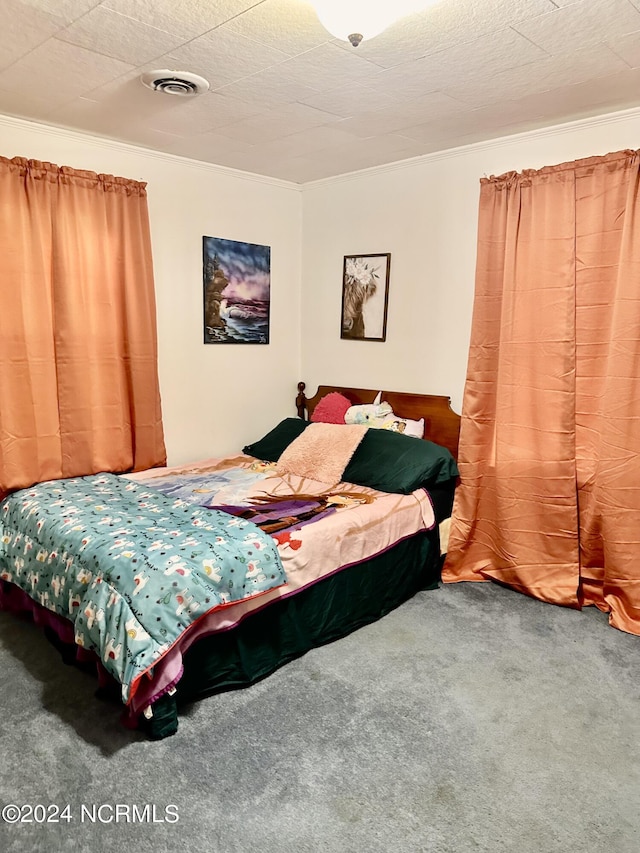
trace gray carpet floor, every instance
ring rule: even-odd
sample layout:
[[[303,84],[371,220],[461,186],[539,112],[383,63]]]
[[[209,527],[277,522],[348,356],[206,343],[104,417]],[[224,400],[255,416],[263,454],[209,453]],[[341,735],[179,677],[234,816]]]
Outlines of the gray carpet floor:
[[[64,663],[34,625],[0,613],[0,804],[70,806],[61,823],[0,823],[0,851],[213,851],[223,853],[503,853],[638,853],[640,846],[640,638],[614,630],[595,608],[579,612],[544,604],[492,584],[456,584],[420,594],[378,622],[298,659],[251,688],[214,696],[190,706],[181,718],[177,735],[156,743],[120,727],[117,706],[94,698],[95,678]]]

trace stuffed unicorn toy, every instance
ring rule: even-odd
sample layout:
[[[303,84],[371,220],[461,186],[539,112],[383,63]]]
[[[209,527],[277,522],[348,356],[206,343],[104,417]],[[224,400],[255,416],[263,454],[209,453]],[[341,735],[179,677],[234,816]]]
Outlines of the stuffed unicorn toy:
[[[387,403],[375,403],[351,406],[345,413],[344,420],[346,424],[359,424],[377,428],[382,428],[388,420],[394,418],[392,407]]]
[[[391,405],[385,402],[381,402],[381,397],[382,391],[378,393],[372,404],[354,405],[347,409],[344,418],[345,424],[360,424],[375,428],[383,428],[390,419],[394,417]]]
[[[394,413],[390,404],[380,401],[381,393],[379,393],[373,403],[351,406],[345,413],[344,420],[346,424],[362,424],[374,428],[390,430],[421,438],[424,433],[424,419],[413,421],[397,417]]]

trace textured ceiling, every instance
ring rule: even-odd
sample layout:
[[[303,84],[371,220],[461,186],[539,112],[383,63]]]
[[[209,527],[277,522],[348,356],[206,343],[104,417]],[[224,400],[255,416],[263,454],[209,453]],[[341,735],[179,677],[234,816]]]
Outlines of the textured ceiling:
[[[3,24],[0,34],[0,112],[114,138],[153,149],[294,182],[302,183],[514,133],[640,105],[640,0],[440,0],[421,13],[412,14],[358,48],[332,38],[319,23],[310,3],[300,0],[26,0],[1,0]],[[183,98],[151,91],[138,80],[143,71],[165,68],[196,73],[211,82],[205,95]]]

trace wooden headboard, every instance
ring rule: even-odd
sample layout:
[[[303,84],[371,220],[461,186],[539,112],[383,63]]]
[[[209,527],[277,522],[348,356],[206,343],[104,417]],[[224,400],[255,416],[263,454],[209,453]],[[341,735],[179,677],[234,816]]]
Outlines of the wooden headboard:
[[[425,427],[424,438],[448,448],[457,460],[460,426],[460,416],[452,410],[450,398],[446,396],[417,394],[400,392],[382,391],[381,401],[389,403],[397,417],[417,420],[424,417]],[[310,417],[319,400],[331,392],[338,392],[346,397],[355,405],[372,403],[380,390],[350,388],[338,386],[319,385],[315,396],[307,398],[305,394],[306,383],[299,381],[296,402],[298,416],[306,420]]]

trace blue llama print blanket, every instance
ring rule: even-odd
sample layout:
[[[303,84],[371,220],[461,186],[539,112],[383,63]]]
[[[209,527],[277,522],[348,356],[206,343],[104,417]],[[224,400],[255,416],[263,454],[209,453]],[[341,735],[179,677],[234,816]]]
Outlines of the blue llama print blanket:
[[[251,522],[165,496],[155,489],[114,474],[100,475],[46,482],[11,494],[0,503],[0,576],[22,588],[35,601],[73,622],[76,643],[97,652],[108,671],[121,683],[123,703],[129,703],[143,674],[148,673],[189,627],[210,611],[235,601],[255,596],[286,582],[275,541]]]

